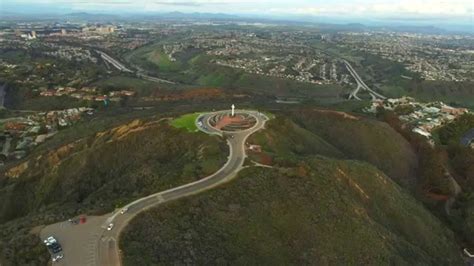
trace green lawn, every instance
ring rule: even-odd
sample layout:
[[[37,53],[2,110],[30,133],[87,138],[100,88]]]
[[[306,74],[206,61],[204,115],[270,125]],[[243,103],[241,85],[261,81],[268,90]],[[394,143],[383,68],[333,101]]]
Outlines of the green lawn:
[[[271,120],[275,119],[275,115],[274,114],[267,111],[261,111],[261,113],[265,114],[269,119],[270,120]]]
[[[184,128],[189,132],[196,132],[199,130],[196,126],[195,122],[197,118],[201,113],[193,113],[189,114],[186,114],[179,117],[171,121],[171,125],[177,128]]]
[[[155,50],[147,54],[147,60],[158,66],[160,70],[167,71],[174,71],[179,70],[180,66],[181,65],[177,62],[171,61],[171,60],[168,55],[165,54],[159,51]]]

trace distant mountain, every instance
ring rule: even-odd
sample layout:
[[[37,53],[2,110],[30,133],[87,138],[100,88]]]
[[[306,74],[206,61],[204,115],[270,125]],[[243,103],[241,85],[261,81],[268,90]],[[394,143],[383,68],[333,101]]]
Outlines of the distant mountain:
[[[103,20],[118,19],[121,17],[118,15],[107,14],[101,13],[95,13],[80,12],[76,12],[72,13],[68,13],[63,16],[69,19],[75,19],[94,20]]]
[[[347,17],[315,16],[307,15],[293,15],[283,14],[279,15],[251,14],[239,14],[239,15],[224,13],[198,12],[189,13],[176,11],[172,12],[125,12],[109,11],[100,13],[88,12],[76,12],[70,13],[60,9],[45,9],[41,6],[33,5],[19,12],[12,12],[7,8],[2,11],[2,19],[15,20],[24,18],[31,19],[38,19],[38,14],[42,14],[42,19],[59,19],[63,18],[70,19],[91,20],[98,21],[123,19],[128,20],[160,19],[175,20],[225,20],[234,21],[272,23],[286,25],[311,25],[321,27],[327,30],[350,31],[379,30],[433,34],[462,33],[473,33],[473,29],[471,24],[459,24],[441,23],[438,21],[422,21],[397,19],[393,18],[387,19],[378,19]]]
[[[391,26],[383,27],[389,30],[400,32],[425,33],[426,34],[443,34],[447,32],[446,30],[433,26],[419,26],[405,25],[402,25],[398,26]]]
[[[226,14],[222,13],[203,13],[199,12],[187,13],[180,12],[174,11],[176,12],[160,13],[154,13],[147,16],[152,17],[164,18],[181,19],[242,19],[242,17],[235,15]]]

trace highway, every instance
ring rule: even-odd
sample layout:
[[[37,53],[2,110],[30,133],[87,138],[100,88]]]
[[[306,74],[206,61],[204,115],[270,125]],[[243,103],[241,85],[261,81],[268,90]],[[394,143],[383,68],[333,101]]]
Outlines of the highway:
[[[113,65],[116,68],[121,71],[131,73],[135,73],[138,77],[149,81],[161,83],[175,84],[174,82],[167,80],[154,77],[144,74],[144,71],[140,69],[139,70],[135,72],[136,71],[131,70],[117,60],[113,58],[107,54],[99,50],[95,51],[100,54],[102,59]]]
[[[142,73],[141,72],[137,72],[137,76],[146,80],[148,80],[154,82],[163,83],[174,84],[176,83],[168,80],[162,79],[155,77],[150,76]]]
[[[113,58],[107,54],[99,50],[96,50],[96,52],[100,54],[103,59],[111,64],[116,68],[121,71],[132,73],[133,73],[133,71],[129,69],[122,64],[118,61]]]
[[[343,60],[347,69],[356,81],[357,85],[356,89],[353,90],[350,94],[348,98],[349,99],[355,98],[353,99],[361,100],[357,95],[360,90],[364,90],[368,91],[372,98],[372,100],[379,99],[386,99],[386,97],[374,91],[367,86],[350,64],[347,60]]]
[[[138,214],[157,205],[205,191],[220,185],[233,179],[242,168],[246,156],[245,151],[245,141],[253,133],[263,128],[268,118],[263,114],[253,111],[247,111],[239,110],[240,113],[244,112],[256,118],[256,124],[248,129],[229,133],[223,132],[212,127],[209,122],[210,118],[220,112],[207,113],[200,116],[203,126],[197,125],[203,132],[222,136],[226,138],[229,149],[228,161],[214,174],[194,182],[144,197],[132,202],[112,213],[98,217],[91,217],[86,224],[72,225],[67,222],[63,222],[47,226],[41,232],[39,236],[43,239],[50,235],[54,235],[63,246],[64,258],[56,265],[91,265],[121,265],[121,253],[118,246],[120,234],[130,221]],[[114,224],[112,230],[105,230],[110,223]],[[121,209],[127,209],[126,213],[121,213]]]

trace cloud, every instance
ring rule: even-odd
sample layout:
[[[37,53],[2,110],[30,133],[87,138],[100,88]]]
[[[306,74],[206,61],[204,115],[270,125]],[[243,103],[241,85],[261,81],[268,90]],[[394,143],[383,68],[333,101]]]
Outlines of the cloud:
[[[366,16],[379,17],[383,16],[404,17],[417,17],[421,16],[440,17],[473,17],[473,5],[471,1],[459,0],[450,1],[402,0],[396,1],[359,1],[330,4],[313,4],[291,8],[273,8],[268,11],[273,13],[307,15],[335,15],[344,16],[348,15],[355,16]]]
[[[227,3],[228,2],[216,1],[155,1],[154,3],[158,5],[167,6],[175,6],[194,7],[199,7],[207,5],[223,5]]]
[[[155,1],[154,3],[159,5],[176,6],[202,6],[202,4],[197,2],[189,1]]]
[[[116,12],[175,11],[196,12],[221,12],[235,14],[278,15],[336,16],[375,18],[389,17],[408,18],[419,18],[423,17],[438,18],[460,18],[472,21],[474,12],[472,0],[345,0],[245,0],[0,0],[0,3],[25,4],[31,3],[38,4],[46,4],[79,10],[112,10]]]

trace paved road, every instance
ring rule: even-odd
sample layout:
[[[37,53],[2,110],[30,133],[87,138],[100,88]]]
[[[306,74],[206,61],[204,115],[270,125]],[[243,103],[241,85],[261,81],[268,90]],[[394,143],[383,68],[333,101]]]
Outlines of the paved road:
[[[350,99],[355,98],[353,99],[361,100],[357,95],[360,90],[360,89],[368,91],[371,96],[373,100],[376,99],[380,98],[381,99],[385,99],[386,97],[374,91],[367,86],[350,64],[347,60],[343,60],[345,64],[347,69],[356,81],[357,85],[356,89],[355,89],[350,93],[349,98]]]
[[[102,58],[103,59],[111,64],[116,68],[121,71],[132,73],[133,73],[133,71],[129,69],[118,61],[107,54],[99,50],[96,50],[96,52],[100,54]]]
[[[145,70],[144,72],[141,68],[138,68],[138,71],[135,72],[131,70],[117,60],[113,58],[107,54],[99,50],[95,51],[100,54],[102,58],[103,59],[111,64],[116,68],[119,70],[124,72],[135,73],[138,77],[149,81],[161,83],[175,84],[175,83],[171,81],[150,76],[145,74]]]
[[[237,172],[241,170],[246,156],[245,151],[245,142],[248,136],[261,129],[268,119],[265,115],[252,111],[237,111],[237,113],[241,112],[245,112],[255,117],[257,122],[252,128],[238,132],[226,133],[218,130],[210,126],[209,119],[218,112],[205,114],[197,119],[203,122],[203,126],[197,126],[203,131],[209,134],[214,134],[226,137],[230,152],[228,159],[225,165],[215,173],[207,177],[192,183],[144,197],[133,202],[125,206],[128,210],[122,215],[119,209],[117,212],[98,217],[90,217],[86,224],[76,225],[72,225],[67,222],[62,222],[48,226],[41,231],[41,238],[43,239],[50,235],[54,235],[63,246],[64,252],[64,259],[60,261],[57,265],[92,265],[120,265],[120,259],[121,257],[118,245],[120,234],[129,222],[138,214],[143,211],[156,206],[162,203],[192,195],[215,187],[229,181],[236,176]],[[109,231],[106,230],[107,224],[114,223],[113,229]]]

